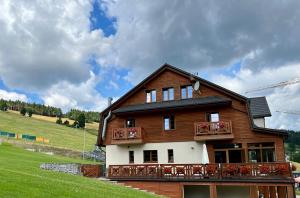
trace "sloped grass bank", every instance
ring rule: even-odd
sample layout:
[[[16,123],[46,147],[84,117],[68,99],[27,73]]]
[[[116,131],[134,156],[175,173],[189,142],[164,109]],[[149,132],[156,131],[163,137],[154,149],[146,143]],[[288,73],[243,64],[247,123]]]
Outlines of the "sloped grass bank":
[[[79,176],[72,175],[43,170],[39,168],[40,164],[44,162],[68,162],[87,163],[83,161],[75,159],[57,156],[49,156],[45,154],[27,151],[13,146],[3,142],[0,146],[0,197],[8,198],[12,197],[16,198],[23,197],[33,198],[68,197],[76,197],[80,198],[85,197],[105,197],[109,198],[114,197],[154,197],[153,195],[127,188],[111,184],[94,179],[87,178]]]

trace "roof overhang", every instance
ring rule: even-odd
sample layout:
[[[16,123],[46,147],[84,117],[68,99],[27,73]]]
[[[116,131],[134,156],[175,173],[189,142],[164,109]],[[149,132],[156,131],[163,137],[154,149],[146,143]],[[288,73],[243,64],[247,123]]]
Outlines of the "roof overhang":
[[[140,104],[127,106],[119,108],[114,110],[113,113],[117,115],[134,113],[151,112],[157,112],[169,110],[180,110],[204,108],[215,106],[213,107],[219,107],[230,106],[232,102],[230,99],[224,97],[218,96],[210,96],[208,97],[194,98],[188,99],[169,101],[150,103]]]

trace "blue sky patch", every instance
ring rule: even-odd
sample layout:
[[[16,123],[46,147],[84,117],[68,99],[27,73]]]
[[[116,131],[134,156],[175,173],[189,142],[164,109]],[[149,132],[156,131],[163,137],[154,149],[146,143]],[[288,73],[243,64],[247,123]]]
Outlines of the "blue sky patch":
[[[116,21],[116,18],[112,17],[112,18],[107,16],[105,12],[101,7],[101,2],[95,1],[93,3],[93,9],[91,13],[90,14],[90,21],[91,23],[90,28],[91,32],[93,30],[100,29],[104,32],[104,36],[108,37],[115,34],[116,33],[116,29],[114,25]]]

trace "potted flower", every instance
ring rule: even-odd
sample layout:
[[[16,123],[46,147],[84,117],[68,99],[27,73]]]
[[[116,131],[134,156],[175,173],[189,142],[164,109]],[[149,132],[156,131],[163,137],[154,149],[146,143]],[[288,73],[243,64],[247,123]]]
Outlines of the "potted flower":
[[[250,172],[250,168],[246,166],[241,166],[240,169],[239,168],[241,174],[244,175],[248,175]]]
[[[170,167],[164,167],[164,174],[172,174],[172,168]]]
[[[285,174],[289,172],[289,168],[287,164],[280,164],[278,165],[277,165],[275,169],[277,173],[281,174]]]
[[[234,175],[238,170],[238,169],[235,165],[231,165],[231,164],[227,166],[225,172],[226,170],[226,173],[230,175]]]
[[[206,168],[206,172],[208,175],[212,175],[215,174],[216,170],[216,167],[213,165],[207,165]]]
[[[268,166],[264,165],[262,165],[262,167],[261,165],[259,169],[261,174],[269,174],[270,172],[270,168]]]

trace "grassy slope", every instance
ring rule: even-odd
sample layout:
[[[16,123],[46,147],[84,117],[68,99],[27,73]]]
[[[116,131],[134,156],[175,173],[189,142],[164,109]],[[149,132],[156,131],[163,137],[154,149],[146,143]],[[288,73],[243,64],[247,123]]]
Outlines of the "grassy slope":
[[[81,151],[83,147],[83,130],[79,129],[70,128],[62,125],[58,125],[54,123],[50,122],[22,116],[21,115],[9,112],[4,112],[0,111],[0,130],[12,132],[17,133],[41,136],[50,140],[50,143],[46,145],[64,148]],[[91,150],[94,146],[97,137],[89,133],[86,133],[86,150]]]
[[[37,197],[41,197],[45,198],[50,197],[118,197],[154,197],[151,195],[124,187],[119,186],[102,182],[98,180],[72,175],[39,169],[39,165],[43,162],[81,162],[83,161],[57,156],[49,156],[44,154],[27,151],[8,144],[3,143],[0,147],[0,197],[12,197],[16,198],[21,197],[28,197],[32,198]]]

